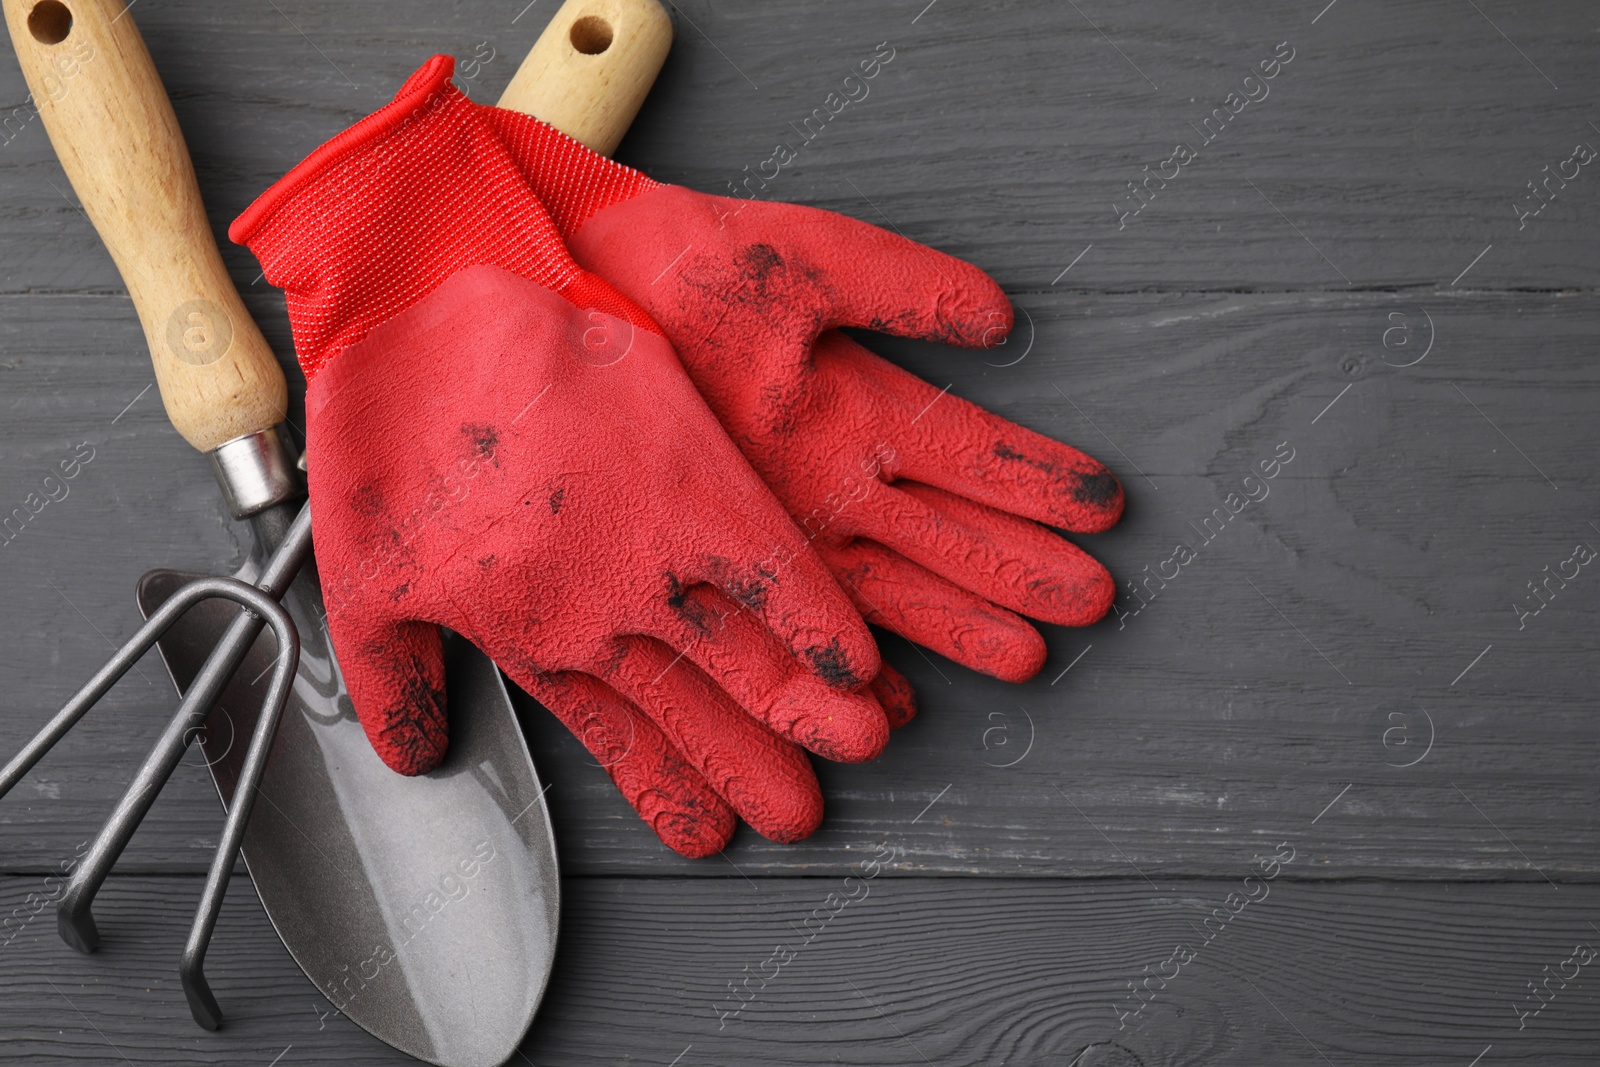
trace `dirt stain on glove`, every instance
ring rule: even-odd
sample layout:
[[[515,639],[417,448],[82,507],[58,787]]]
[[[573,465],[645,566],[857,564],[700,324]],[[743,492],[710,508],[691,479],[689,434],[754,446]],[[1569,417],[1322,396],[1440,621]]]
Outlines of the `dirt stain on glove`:
[[[1107,470],[1099,473],[1081,474],[1077,475],[1077,485],[1074,491],[1074,498],[1081,503],[1097,506],[1110,506],[1120,497],[1121,489],[1118,479]]]
[[[806,649],[806,655],[812,665],[814,673],[831,687],[842,689],[853,689],[861,685],[861,680],[849,666],[838,639],[834,638],[827,646],[812,646]]]
[[[1091,472],[1075,471],[1067,472],[1073,480],[1071,493],[1075,502],[1096,507],[1104,507],[1114,504],[1121,493],[1120,482],[1105,467]],[[1002,441],[995,444],[992,452],[998,459],[1023,463],[1053,477],[1059,477],[1061,472],[1057,465],[1047,460],[1029,458],[1022,452]]]
[[[466,423],[461,428],[461,432],[472,444],[472,458],[488,460],[493,466],[499,466],[494,454],[499,442],[499,433],[493,425]]]

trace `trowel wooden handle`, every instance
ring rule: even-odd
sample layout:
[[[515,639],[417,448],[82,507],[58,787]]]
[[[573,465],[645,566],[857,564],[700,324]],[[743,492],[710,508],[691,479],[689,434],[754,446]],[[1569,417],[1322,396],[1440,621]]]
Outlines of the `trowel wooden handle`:
[[[657,0],[567,0],[523,61],[497,105],[537,117],[607,157],[622,140],[654,82],[672,43],[671,17]]]
[[[162,398],[173,425],[195,447],[207,453],[225,441],[274,426],[285,416],[285,377],[225,271],[201,201],[190,157],[164,89],[124,0],[1,0],[15,49],[42,120],[73,188],[120,270],[144,329]]]

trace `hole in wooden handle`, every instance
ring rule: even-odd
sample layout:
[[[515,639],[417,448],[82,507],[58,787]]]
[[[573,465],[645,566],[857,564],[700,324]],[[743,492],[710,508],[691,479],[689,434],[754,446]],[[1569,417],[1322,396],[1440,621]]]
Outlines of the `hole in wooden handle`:
[[[42,0],[33,7],[28,16],[27,25],[32,36],[42,44],[53,45],[61,43],[70,33],[73,22],[72,12],[59,0]]]
[[[613,42],[613,31],[609,22],[600,16],[587,15],[578,19],[572,24],[569,35],[573,47],[579,52],[586,55],[597,55],[605,52]]]

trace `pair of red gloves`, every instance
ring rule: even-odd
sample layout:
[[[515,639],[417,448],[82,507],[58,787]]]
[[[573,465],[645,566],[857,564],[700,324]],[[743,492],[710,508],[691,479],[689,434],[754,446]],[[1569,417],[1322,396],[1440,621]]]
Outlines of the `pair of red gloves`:
[[[307,388],[307,465],[329,628],[357,713],[381,759],[402,774],[427,773],[447,746],[440,626],[464,634],[569,726],[667,846],[692,857],[722,849],[740,817],[777,842],[805,838],[822,818],[821,792],[803,750],[846,762],[873,759],[915,706],[908,684],[881,662],[864,618],[977,670],[1017,682],[1038,672],[1047,650],[1025,616],[1071,626],[1099,620],[1115,596],[1108,572],[1040,522],[1088,533],[1113,525],[1124,507],[1121,486],[1101,463],[940,391],[870,353],[836,329],[846,325],[976,347],[999,343],[1013,319],[1005,294],[978,268],[863,223],[805,207],[712,197],[657,182],[602,157],[533,118],[472,103],[449,83],[454,61],[441,55],[413,74],[391,104],[332,139],[266,192],[230,228],[284,291]]]

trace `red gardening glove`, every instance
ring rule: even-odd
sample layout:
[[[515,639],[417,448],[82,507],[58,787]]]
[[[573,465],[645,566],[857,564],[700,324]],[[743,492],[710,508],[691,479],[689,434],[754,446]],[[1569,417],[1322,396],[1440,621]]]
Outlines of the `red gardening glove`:
[[[1125,499],[1117,479],[1097,460],[948,395],[876,356],[833,328],[851,326],[969,346],[997,345],[1013,324],[1010,303],[990,277],[968,264],[861,222],[801,206],[715,197],[657,183],[590,150],[533,118],[496,108],[484,108],[557,223],[575,258],[643,306],[663,328],[718,419],[802,528],[868,619],[970,667],[1006,680],[1024,681],[1040,669],[1047,653],[1041,636],[1018,614],[1064,625],[1089,625],[1104,616],[1116,594],[1109,572],[1085,553],[1035,523],[1081,532],[1104,531],[1119,519]]]
[[[663,841],[685,855],[707,855],[728,841],[735,811],[768,837],[790,841],[812,832],[821,814],[820,791],[800,745],[835,760],[873,758],[888,737],[884,710],[858,688],[879,670],[876,648],[858,614],[706,408],[657,326],[633,303],[571,261],[555,228],[476,107],[449,85],[452,62],[440,57],[423,66],[391,104],[324,145],[262,196],[229,230],[257,254],[269,279],[284,290],[307,391],[307,453],[315,542],[332,636],[357,714],[381,759],[401,774],[427,773],[447,750],[440,626],[465,635],[575,732]]]

